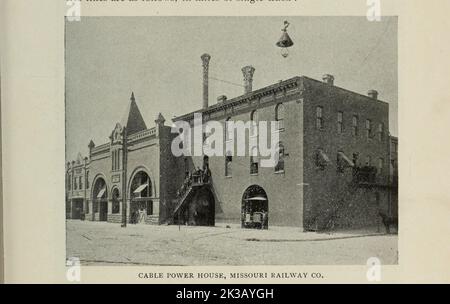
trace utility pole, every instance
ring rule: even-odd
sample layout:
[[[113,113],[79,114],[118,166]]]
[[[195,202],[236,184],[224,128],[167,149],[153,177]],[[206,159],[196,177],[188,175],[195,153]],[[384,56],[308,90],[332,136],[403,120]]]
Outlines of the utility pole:
[[[123,137],[122,152],[122,166],[123,164],[122,173],[122,222],[121,227],[125,228],[127,225],[127,181],[126,183],[127,177],[127,131],[126,127],[123,127],[123,134],[122,139]]]

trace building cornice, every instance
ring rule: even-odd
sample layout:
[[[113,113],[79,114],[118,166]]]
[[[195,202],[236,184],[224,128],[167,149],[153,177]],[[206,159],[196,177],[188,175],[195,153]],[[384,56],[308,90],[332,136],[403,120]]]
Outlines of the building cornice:
[[[173,118],[172,121],[182,121],[180,120],[191,121],[194,117],[194,113],[201,113],[204,115],[209,115],[216,112],[225,110],[231,108],[236,107],[244,103],[250,103],[254,100],[257,100],[265,97],[266,96],[275,94],[278,92],[295,88],[299,86],[299,81],[302,77],[297,76],[290,79],[283,81],[277,83],[251,92],[217,104],[212,105],[205,109],[200,109],[196,111],[183,115]]]

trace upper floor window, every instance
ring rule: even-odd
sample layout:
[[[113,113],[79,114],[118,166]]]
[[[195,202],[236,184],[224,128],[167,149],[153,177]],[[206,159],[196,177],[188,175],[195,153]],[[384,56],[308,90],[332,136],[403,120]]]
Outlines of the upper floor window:
[[[323,129],[324,122],[323,121],[323,107],[319,106],[316,109],[316,128],[319,129]]]
[[[74,180],[74,190],[77,190],[78,189],[77,184],[77,180],[75,176],[73,180]]]
[[[112,165],[112,171],[115,171],[115,151],[112,151],[111,157]]]
[[[371,156],[367,156],[366,158],[366,162],[365,165],[367,166],[371,166]]]
[[[353,136],[357,136],[358,134],[358,116],[354,115],[352,118],[352,134]]]
[[[79,188],[82,189],[83,189],[83,185],[82,178],[80,175],[79,180]]]
[[[228,177],[232,176],[232,157],[231,155],[227,155],[225,158],[225,176],[229,176]]]
[[[225,140],[227,141],[231,139],[232,139],[232,134],[229,133],[233,131],[231,129],[230,127],[231,117],[228,117],[225,121]]]
[[[86,174],[86,188],[89,189],[89,171],[87,171]]]
[[[68,176],[68,190],[71,190],[72,186],[71,188],[71,178],[72,177]]]
[[[275,167],[275,172],[284,172],[285,168],[284,164],[285,150],[284,146],[282,142],[281,141],[278,145],[278,161]]]
[[[337,115],[337,131],[339,134],[343,133],[343,112],[338,112]]]
[[[250,136],[256,136],[257,134],[257,133],[258,115],[257,110],[253,110],[250,115],[250,123],[251,121],[250,130]]]
[[[367,119],[366,122],[366,138],[370,139],[372,134],[372,124],[371,120]]]
[[[275,118],[277,125],[277,130],[282,131],[284,131],[284,118],[285,114],[284,105],[281,103],[280,103],[276,106],[275,111]]]
[[[384,165],[384,160],[383,158],[379,158],[378,161],[378,169],[380,173],[383,169]]]
[[[383,123],[379,123],[378,128],[378,140],[381,141],[383,140],[384,130],[384,125]]]
[[[259,170],[258,154],[257,147],[253,147],[252,150],[250,157],[250,174],[258,174]]]

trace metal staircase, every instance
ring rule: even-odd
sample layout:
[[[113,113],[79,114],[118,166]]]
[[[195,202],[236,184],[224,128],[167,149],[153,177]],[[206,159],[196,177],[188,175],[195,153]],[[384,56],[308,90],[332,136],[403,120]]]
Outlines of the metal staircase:
[[[208,181],[204,181],[201,177],[193,175],[187,184],[186,183],[181,187],[179,192],[182,193],[177,197],[175,207],[172,214],[173,218],[175,218],[184,205],[188,202],[190,197],[196,192],[196,190],[206,185],[210,185],[209,180]]]

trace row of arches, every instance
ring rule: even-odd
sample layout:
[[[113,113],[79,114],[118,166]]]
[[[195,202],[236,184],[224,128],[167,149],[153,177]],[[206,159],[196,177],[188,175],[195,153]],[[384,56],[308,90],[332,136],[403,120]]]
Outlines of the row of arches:
[[[269,209],[269,201],[266,191],[260,186],[256,185],[252,185],[245,190],[242,197],[241,210],[241,228],[268,229]],[[135,223],[145,223],[146,216],[153,215],[153,191],[152,182],[148,173],[144,170],[140,170],[135,173],[130,180],[128,197],[130,198],[130,222]],[[97,176],[94,180],[92,191],[92,208],[94,213],[99,213],[99,221],[108,221],[108,201],[111,200],[111,214],[120,213],[120,207],[121,195],[119,189],[114,186],[110,194],[106,180],[103,176]],[[194,221],[195,225],[204,226],[210,226],[215,224],[215,199],[210,190],[203,189],[196,197],[196,203],[191,205],[190,208],[195,208],[187,212],[194,215]]]
[[[134,172],[128,184],[127,196],[130,200],[130,208],[129,212],[130,216],[130,222],[139,223],[144,223],[148,215],[153,215],[153,209],[154,187],[148,171],[144,169],[141,169]],[[108,201],[111,201],[111,214],[119,214],[121,209],[120,203],[121,199],[121,194],[119,190],[115,185],[112,189],[110,194],[106,179],[101,173],[94,178],[91,196],[92,206],[92,213],[99,213],[98,221],[108,221]]]

